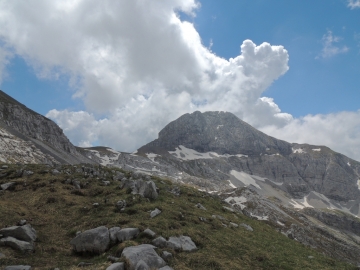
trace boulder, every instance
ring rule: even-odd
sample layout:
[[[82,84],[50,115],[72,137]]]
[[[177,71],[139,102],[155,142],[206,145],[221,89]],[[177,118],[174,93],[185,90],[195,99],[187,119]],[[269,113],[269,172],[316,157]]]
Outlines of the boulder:
[[[124,242],[122,241],[130,240],[136,237],[140,232],[141,231],[137,228],[124,228],[126,229],[122,229],[116,233],[116,236],[119,242]]]
[[[156,233],[151,230],[152,229],[146,228],[148,229],[145,229],[143,233],[147,236],[151,238],[155,237]]]
[[[19,226],[14,226],[6,228],[1,229],[0,232],[3,236],[4,237],[12,237],[17,239],[20,240],[32,243],[33,242],[36,240],[37,236],[35,229],[29,224],[25,224],[27,225]]]
[[[34,250],[34,245],[31,243],[24,241],[19,240],[13,237],[9,236],[10,237],[1,238],[0,241],[0,245],[8,246],[16,250],[20,251],[24,253],[29,252],[33,252]]]
[[[161,256],[164,260],[168,261],[168,260],[172,259],[173,256],[172,253],[171,253],[167,251],[163,251]]]
[[[157,189],[155,183],[152,181],[147,181],[145,182],[141,180],[139,180],[136,182],[136,186],[138,189],[138,194],[146,198],[152,199],[156,199],[158,196]]]
[[[122,229],[119,227],[113,227],[109,229],[109,235],[111,244],[116,244],[118,241],[116,234]]]
[[[116,262],[118,263],[114,263],[110,265],[110,266],[105,269],[107,270],[124,270],[125,268],[124,263],[122,262]]]
[[[123,250],[122,255],[128,261],[130,270],[141,269],[147,269],[145,268],[136,268],[140,260],[142,260],[149,268],[150,269],[158,269],[166,265],[165,261],[156,253],[154,249],[155,247],[152,245],[147,244],[143,244],[138,246],[127,247]]]
[[[190,237],[186,236],[181,236],[179,237],[170,237],[166,245],[170,248],[179,251],[179,250],[191,252],[192,251],[197,250],[197,248],[195,244]]]
[[[152,241],[152,244],[157,247],[162,248],[166,246],[167,244],[167,243],[166,239],[161,236],[158,237]]]
[[[8,266],[3,269],[5,270],[31,270],[32,268],[31,266],[25,265],[17,265],[13,266]]]
[[[92,253],[97,254],[101,254],[106,251],[109,247],[110,243],[110,239],[109,230],[104,226],[85,231],[81,233],[71,240],[70,244],[73,246],[73,250],[76,252]]]
[[[152,218],[154,218],[155,217],[161,213],[161,212],[162,211],[157,208],[154,209],[156,210],[151,211],[150,216]]]

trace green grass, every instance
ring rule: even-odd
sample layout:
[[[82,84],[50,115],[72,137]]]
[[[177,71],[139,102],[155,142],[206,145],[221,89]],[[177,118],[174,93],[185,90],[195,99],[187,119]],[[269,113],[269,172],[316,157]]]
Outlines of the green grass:
[[[111,186],[100,186],[100,180],[84,178],[82,174],[74,174],[70,176],[63,174],[54,176],[46,172],[48,168],[42,165],[27,165],[25,169],[35,171],[34,175],[24,178],[15,178],[18,165],[9,165],[7,171],[9,175],[4,179],[0,179],[0,184],[12,181],[18,182],[15,190],[3,192],[0,198],[0,227],[14,225],[21,219],[26,219],[38,231],[38,239],[35,253],[26,255],[1,246],[0,251],[6,255],[6,259],[0,259],[0,266],[19,264],[28,264],[38,269],[52,269],[57,266],[63,269],[77,269],[76,265],[82,261],[91,262],[95,264],[86,269],[106,269],[110,264],[106,258],[110,255],[120,255],[122,250],[126,246],[152,242],[141,234],[138,238],[115,246],[100,256],[81,256],[72,253],[70,241],[78,231],[82,231],[104,225],[110,228],[114,226],[127,227],[137,227],[142,230],[149,228],[164,237],[179,235],[186,235],[191,237],[198,247],[198,251],[191,253],[170,251],[175,256],[168,264],[176,270],[189,269],[318,269],[357,269],[352,265],[329,258],[284,236],[268,224],[251,219],[239,213],[235,214],[223,209],[224,203],[215,197],[187,186],[180,186],[181,196],[176,196],[167,191],[175,184],[166,179],[152,178],[160,190],[158,198],[154,202],[118,188],[118,182],[111,180],[111,169],[104,168],[108,173],[107,179],[111,181]],[[237,228],[225,227],[219,219],[213,219],[211,215],[222,215],[226,220],[225,224],[232,222],[239,224],[246,223],[255,230],[250,232],[241,227]],[[80,192],[74,192],[72,185],[62,183],[69,178],[77,178],[83,183],[90,183]],[[124,198],[127,202],[126,211],[122,213],[116,212],[115,203]],[[157,208],[163,211],[160,215],[151,220],[149,212]],[[201,203],[207,210],[202,210],[195,207],[195,203]],[[97,209],[91,205],[96,202],[101,203]],[[206,218],[207,222],[200,222],[199,217]],[[74,170],[72,166],[64,167]],[[314,256],[313,260],[307,257]]]

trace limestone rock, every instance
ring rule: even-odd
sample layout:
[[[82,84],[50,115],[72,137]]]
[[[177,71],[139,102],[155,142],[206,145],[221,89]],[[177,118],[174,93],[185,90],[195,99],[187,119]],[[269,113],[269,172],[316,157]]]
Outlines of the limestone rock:
[[[152,244],[157,247],[162,248],[166,246],[167,244],[167,243],[166,239],[161,236],[158,237],[152,241]]]
[[[3,245],[8,246],[14,249],[24,253],[33,252],[34,250],[34,245],[31,243],[24,241],[19,240],[13,237],[7,236],[9,237],[1,238],[0,241],[0,245]]]
[[[170,237],[168,241],[167,242],[167,247],[168,247],[175,250],[180,251],[180,250],[189,252],[197,250],[197,248],[195,244],[190,237],[186,236],[181,236],[179,237]]]
[[[10,190],[14,187],[16,183],[14,182],[8,182],[10,183],[6,183],[1,185],[0,186],[2,190]]]
[[[113,227],[109,229],[109,235],[111,244],[116,244],[118,240],[117,237],[117,233],[122,229],[119,227]]]
[[[4,237],[8,237],[9,236],[15,238],[19,240],[30,242],[32,243],[33,242],[36,240],[37,236],[35,229],[29,224],[27,224],[23,226],[14,226],[6,228],[1,229],[0,232]]]
[[[81,233],[71,240],[70,244],[72,245],[75,252],[82,253],[80,252],[86,253],[101,254],[109,248],[110,242],[109,229],[104,226],[85,231]]]
[[[151,230],[152,229],[146,228],[148,229],[145,229],[143,233],[148,236],[152,238],[155,237],[156,233]]]
[[[151,269],[157,269],[162,267],[166,265],[165,261],[160,257],[158,255],[155,251],[153,245],[145,244],[144,244],[137,246],[127,247],[123,250],[122,255],[129,262],[130,270],[135,270],[137,265],[140,260],[141,260]]]
[[[126,229],[122,229],[116,233],[116,236],[119,242],[124,242],[122,241],[130,240],[136,237],[140,232],[141,231],[137,228],[124,228]]]
[[[161,212],[162,211],[157,208],[154,209],[156,210],[151,211],[150,216],[152,218],[154,218],[155,217],[161,213]]]
[[[105,269],[107,270],[124,270],[125,268],[124,263],[122,262],[116,262],[118,263],[114,263],[110,265],[110,266]]]

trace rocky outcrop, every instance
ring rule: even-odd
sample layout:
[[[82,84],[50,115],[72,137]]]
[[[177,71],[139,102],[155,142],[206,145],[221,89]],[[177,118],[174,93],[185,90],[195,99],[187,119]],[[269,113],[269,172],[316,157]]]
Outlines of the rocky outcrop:
[[[83,163],[93,163],[93,161],[80,154],[65,135],[59,126],[49,119],[29,109],[0,90],[0,126],[1,130],[0,137],[0,145],[10,154],[24,155],[22,163],[47,163],[57,162],[66,164]],[[11,162],[11,160],[7,159],[8,163],[15,163],[16,161]],[[2,159],[7,157],[4,153]],[[30,156],[25,158],[26,154]],[[18,148],[13,149],[16,145]]]

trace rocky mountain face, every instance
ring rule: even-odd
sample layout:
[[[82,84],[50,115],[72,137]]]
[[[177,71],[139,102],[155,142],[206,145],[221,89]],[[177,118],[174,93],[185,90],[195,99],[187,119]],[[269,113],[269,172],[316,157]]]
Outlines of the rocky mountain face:
[[[93,163],[93,161],[80,154],[64,134],[62,130],[51,120],[29,109],[25,106],[1,91],[0,92],[0,128],[1,130],[0,137],[3,147],[2,149],[7,149],[8,154],[2,153],[2,159],[10,163],[13,161],[5,156],[8,155],[12,156],[16,154],[14,161],[22,163],[50,163],[52,162],[65,164],[86,163]],[[29,151],[24,145],[28,145],[33,151]],[[16,147],[16,144],[23,145],[23,147]],[[31,158],[33,152],[37,157]],[[15,150],[10,150],[15,147]]]
[[[312,191],[323,194],[329,198],[341,201],[356,200],[360,194],[358,183],[360,176],[360,163],[323,146],[316,146],[304,144],[292,144],[269,136],[257,130],[230,113],[226,112],[195,112],[183,116],[167,125],[159,134],[159,138],[140,148],[137,154],[146,155],[152,153],[175,162],[177,167],[194,176],[211,179],[220,183],[229,180],[236,186],[243,186],[245,180],[239,179],[248,175],[258,177],[255,182],[268,182],[289,193],[293,197],[299,199],[303,198]]]

